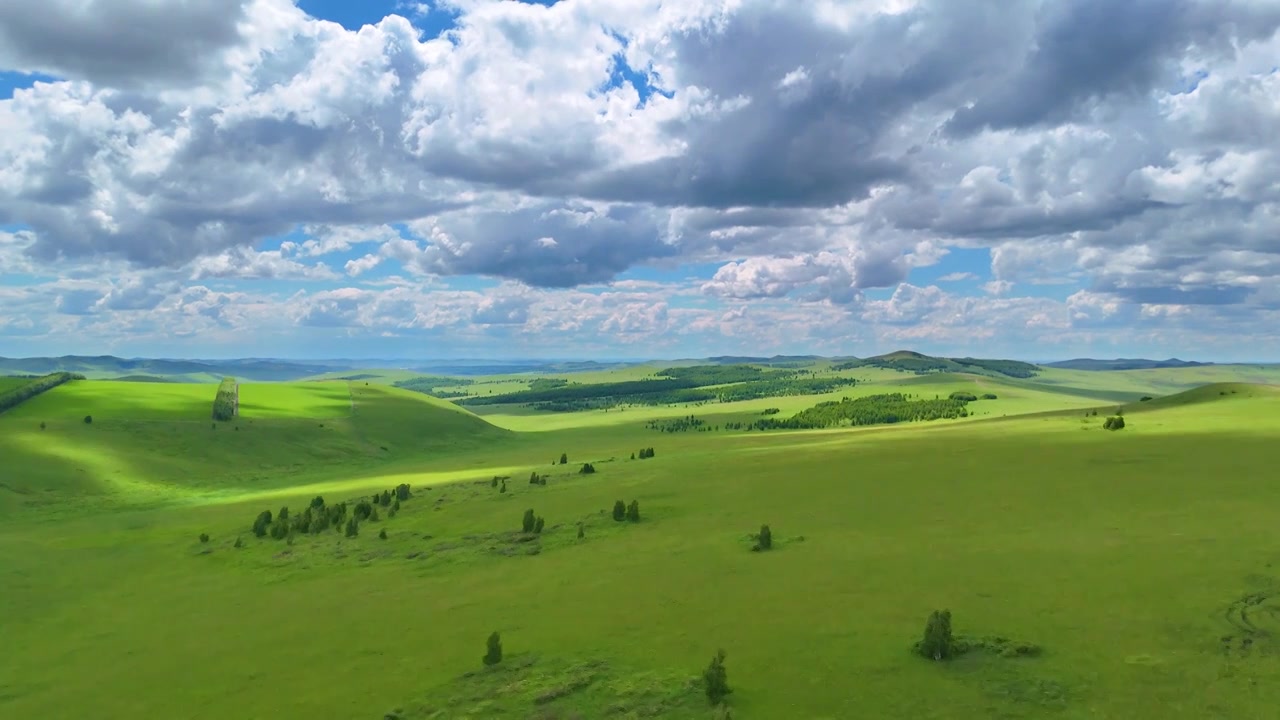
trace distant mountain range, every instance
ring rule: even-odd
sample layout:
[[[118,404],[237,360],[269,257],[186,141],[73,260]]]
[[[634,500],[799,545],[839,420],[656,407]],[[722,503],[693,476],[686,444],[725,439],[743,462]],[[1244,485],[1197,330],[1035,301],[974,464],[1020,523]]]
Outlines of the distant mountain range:
[[[89,377],[143,381],[215,382],[226,375],[249,381],[290,381],[324,374],[366,369],[394,369],[431,375],[460,376],[531,373],[567,373],[633,366],[644,361],[444,359],[440,360],[366,359],[295,360],[264,358],[224,359],[163,359],[68,355],[60,357],[0,358],[0,375],[41,375],[61,371],[81,373]],[[1192,367],[1231,364],[1180,360],[1120,359],[1111,360],[1083,358],[1036,364],[1010,360],[936,357],[906,350],[865,358],[847,357],[833,358],[841,368],[878,367],[919,373],[940,372],[995,374],[1024,378],[1035,376],[1044,368],[1102,371]],[[676,361],[680,363],[757,364],[778,367],[801,367],[825,358],[815,355],[776,355],[772,356],[724,356]]]
[[[1210,366],[1217,364],[1212,362],[1185,361],[1175,358],[1164,360],[1134,359],[1115,359],[1109,360],[1099,359],[1079,358],[1069,360],[1046,363],[1042,363],[1042,367],[1079,370],[1102,371],[1171,368]]]

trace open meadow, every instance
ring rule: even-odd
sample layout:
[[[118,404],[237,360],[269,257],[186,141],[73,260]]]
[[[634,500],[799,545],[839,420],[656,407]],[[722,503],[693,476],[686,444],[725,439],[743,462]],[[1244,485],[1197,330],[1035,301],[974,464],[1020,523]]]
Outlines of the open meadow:
[[[469,393],[452,402],[374,379],[242,384],[235,418],[210,419],[217,385],[70,380],[0,414],[0,622],[7,651],[0,659],[0,717],[445,719],[714,718],[702,672],[722,647],[733,718],[780,720],[1035,718],[1269,718],[1280,701],[1280,487],[1274,467],[1280,420],[1280,376],[1272,369],[1216,367],[1140,371],[924,372],[824,363],[799,374],[772,370],[640,367],[580,375],[480,378],[453,387],[428,379],[417,387]],[[946,609],[968,652],[938,663],[912,652],[932,612]],[[500,633],[502,661],[485,665],[486,638]],[[773,547],[758,550],[767,523]]]

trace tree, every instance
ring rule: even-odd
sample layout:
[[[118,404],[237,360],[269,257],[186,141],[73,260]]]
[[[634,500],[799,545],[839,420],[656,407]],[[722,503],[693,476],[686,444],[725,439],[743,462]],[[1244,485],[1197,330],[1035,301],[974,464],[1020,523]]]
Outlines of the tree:
[[[631,460],[635,460],[636,458],[636,454],[633,452],[632,451],[630,458]]]
[[[956,646],[951,627],[951,614],[949,610],[935,611],[928,618],[922,641],[916,645],[917,652],[922,656],[936,661],[940,661],[954,657]]]
[[[40,424],[40,428],[42,431],[46,429],[46,424],[43,420]]]
[[[727,672],[724,666],[726,655],[724,650],[720,649],[703,672],[704,689],[709,700],[712,705],[719,705],[732,691],[727,683]]]
[[[500,494],[502,493],[506,493],[507,491],[507,487],[506,482],[504,479],[500,487]]]
[[[627,508],[625,516],[628,521],[633,522],[638,522],[640,519],[639,505],[637,500],[633,500]]]
[[[772,546],[772,537],[770,527],[765,523],[761,528],[758,540],[758,545],[761,550],[769,550]]]
[[[86,424],[92,424],[93,420],[92,416],[87,414],[84,418],[83,422]]]
[[[1107,430],[1119,430],[1125,428],[1125,421],[1122,416],[1116,415],[1118,416],[1109,417],[1105,420],[1102,427]]]
[[[395,490],[395,496],[398,501],[403,501],[409,499],[410,495],[410,484],[398,484]]]
[[[199,541],[203,544],[208,543],[210,538],[207,533],[201,533],[199,537]]]
[[[622,521],[625,519],[627,510],[625,503],[621,500],[617,500],[614,505],[612,514],[615,521]]]
[[[345,528],[345,537],[350,538],[354,538],[358,536],[358,522],[355,516],[353,516],[347,520]]]
[[[289,517],[289,511],[287,506],[282,506],[279,511],[276,518],[280,521],[287,521]]]
[[[522,524],[522,531],[527,534],[533,532],[536,524],[536,517],[533,509],[528,509],[523,513]]]
[[[535,534],[541,534],[544,528],[545,521],[542,516],[537,517],[534,525],[533,530]]]
[[[260,538],[266,535],[268,530],[268,526],[272,523],[271,511],[267,510],[261,512],[256,518],[252,527],[254,535]]]
[[[483,661],[484,665],[489,666],[495,665],[501,662],[503,654],[501,640],[499,633],[495,631],[489,637],[486,644],[486,653],[483,657]]]
[[[559,460],[559,464],[563,465],[568,463],[567,455],[566,453],[562,453]]]
[[[325,502],[322,496],[317,496],[310,501],[310,508],[319,508],[323,507]]]
[[[585,536],[585,532],[584,525],[582,522],[578,522],[578,529],[577,538],[582,540]]]
[[[243,547],[243,543],[241,537],[237,536],[235,541],[232,547],[239,548]]]
[[[378,537],[383,540],[387,540],[387,533],[385,529],[386,528],[384,528],[380,530],[379,535]]]
[[[492,487],[496,488],[497,487],[499,482],[499,477],[497,476],[492,477],[491,486]]]
[[[590,463],[584,463],[580,470],[580,474],[592,474],[596,472],[594,466]]]

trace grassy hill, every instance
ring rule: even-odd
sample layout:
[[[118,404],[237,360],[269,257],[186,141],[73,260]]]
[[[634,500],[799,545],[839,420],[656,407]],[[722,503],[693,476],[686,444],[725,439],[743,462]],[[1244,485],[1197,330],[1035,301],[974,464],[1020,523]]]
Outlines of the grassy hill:
[[[962,369],[922,374],[866,364],[813,375],[857,380],[827,393],[548,412],[512,402],[464,407],[373,380],[241,384],[241,417],[216,425],[209,420],[214,385],[71,381],[0,415],[0,583],[7,652],[0,657],[0,716],[373,718],[713,718],[696,679],[717,648],[725,648],[734,718],[1147,718],[1269,717],[1280,698],[1280,576],[1274,536],[1280,521],[1280,490],[1271,468],[1280,425],[1280,389],[1229,379],[1187,390],[1187,368],[1101,373],[1052,369],[1024,379],[957,362]],[[959,392],[977,396],[961,419],[791,431],[727,430],[728,424],[764,417],[786,418],[826,401],[900,393],[925,401]],[[400,508],[361,522],[352,538],[340,526],[280,539],[253,536],[252,520],[264,510],[297,518],[318,494],[327,506],[366,499],[401,482],[413,489]],[[911,654],[929,613],[947,607],[963,636],[1014,639],[1039,653],[1007,658],[981,649],[940,664]],[[631,383],[662,369],[650,365],[574,376],[580,383]],[[480,663],[486,636],[500,631],[506,658],[488,671]],[[610,507],[637,500],[640,522],[613,521]],[[1128,424],[1118,433],[1101,429],[1104,416],[1122,404]],[[775,549],[752,553],[752,534],[768,523]],[[546,519],[542,534],[520,533],[526,508]],[[473,378],[490,389],[531,382],[503,377]],[[651,428],[691,417],[705,424],[667,432]],[[726,378],[684,364],[676,377]],[[632,460],[632,453],[651,446],[656,457]],[[175,630],[199,642],[173,642]]]
[[[283,487],[316,479],[365,474],[401,462],[499,444],[510,434],[461,409],[422,395],[380,386],[337,383],[241,385],[241,417],[229,423],[212,423],[210,413],[216,386],[178,383],[146,384],[112,381],[80,380],[63,385],[0,415],[0,453],[16,471],[0,485],[0,512],[20,506],[56,510],[88,501],[112,504],[151,504]]]

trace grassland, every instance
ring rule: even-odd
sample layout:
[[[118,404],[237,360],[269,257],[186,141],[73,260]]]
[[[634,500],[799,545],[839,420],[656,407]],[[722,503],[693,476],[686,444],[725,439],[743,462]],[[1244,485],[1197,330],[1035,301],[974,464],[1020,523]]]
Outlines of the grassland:
[[[857,368],[845,372],[864,381],[830,395],[993,393],[964,419],[883,427],[799,431],[655,433],[645,420],[695,414],[719,425],[775,407],[786,417],[827,395],[550,414],[501,405],[466,408],[366,380],[241,385],[242,417],[214,428],[208,417],[215,386],[74,380],[0,415],[0,584],[0,617],[8,650],[0,660],[0,717],[375,718],[483,718],[712,717],[692,680],[719,647],[726,648],[734,718],[1269,718],[1280,698],[1280,609],[1279,484],[1274,482],[1274,445],[1280,434],[1280,390],[1221,373],[1208,386],[1172,395],[1154,389],[1196,383],[1183,369],[1079,374],[1056,370],[1026,379]],[[316,493],[335,503],[402,483],[414,489],[397,516],[364,525],[355,539],[333,531],[286,541],[254,538],[248,527],[261,509],[300,508]],[[1011,659],[975,653],[941,665],[911,655],[929,611],[951,608],[958,633],[1021,638],[1044,649],[1040,657]],[[493,672],[478,672],[486,635],[501,631],[507,659]],[[530,543],[513,536],[526,507],[547,518],[547,531]],[[607,512],[616,499],[641,503],[641,523],[614,523]],[[768,522],[780,547],[768,553],[750,553],[748,534]],[[1121,432],[1103,432],[1100,421],[1121,403],[1129,425]],[[630,461],[631,452],[650,445],[656,458]],[[510,476],[505,494],[490,486],[492,476]],[[527,484],[533,471],[549,475],[546,487]],[[596,382],[637,379],[632,368]]]

